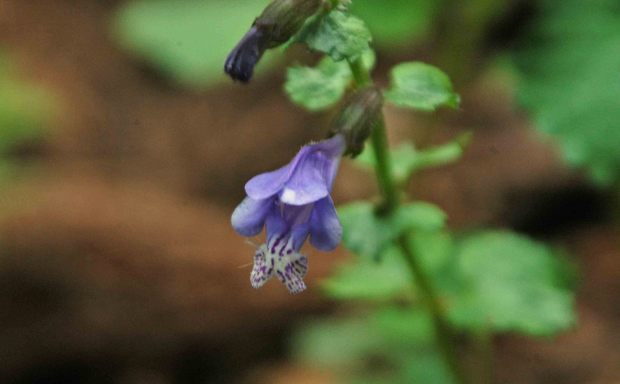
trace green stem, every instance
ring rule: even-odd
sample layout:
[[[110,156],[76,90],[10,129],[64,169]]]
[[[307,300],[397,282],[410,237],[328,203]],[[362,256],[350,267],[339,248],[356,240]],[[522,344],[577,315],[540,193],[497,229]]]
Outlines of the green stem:
[[[419,292],[432,317],[435,329],[439,348],[457,383],[466,383],[458,361],[456,348],[453,344],[453,333],[447,321],[437,295],[428,277],[417,261],[416,257],[409,243],[407,234],[399,238],[398,244],[405,258],[414,280],[414,285],[418,287]],[[376,161],[376,176],[383,198],[383,203],[381,213],[387,215],[392,214],[400,204],[397,186],[392,177],[386,130],[383,115],[374,127],[370,137]],[[357,87],[362,88],[373,84],[369,71],[363,65],[360,58],[349,63]]]
[[[399,196],[397,188],[392,176],[391,169],[392,169],[389,154],[386,129],[383,115],[381,115],[371,132],[371,143],[376,161],[376,173],[379,187],[383,196],[383,200],[382,213],[388,214],[394,211],[399,204]],[[369,86],[373,83],[368,70],[363,65],[361,58],[349,63],[357,86],[359,88]]]
[[[417,287],[421,295],[423,301],[430,313],[432,318],[435,330],[438,347],[443,356],[457,383],[466,383],[467,381],[464,376],[462,369],[459,363],[457,351],[453,341],[454,334],[446,319],[444,311],[430,280],[421,266],[418,262],[417,258],[412,249],[407,235],[402,235],[398,241],[399,245],[410,270],[414,278],[414,283]]]

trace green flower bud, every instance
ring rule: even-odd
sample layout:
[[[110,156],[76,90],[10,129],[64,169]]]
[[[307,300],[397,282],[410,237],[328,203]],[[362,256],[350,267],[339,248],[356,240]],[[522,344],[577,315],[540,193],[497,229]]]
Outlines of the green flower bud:
[[[346,140],[347,148],[345,154],[354,157],[360,154],[364,147],[364,143],[370,135],[374,126],[382,117],[383,96],[380,90],[376,87],[372,86],[357,91],[350,96],[335,118],[332,122],[329,135],[330,137],[340,133]]]
[[[264,31],[269,38],[268,48],[273,48],[286,42],[298,32],[304,24],[307,19],[315,14],[323,3],[322,0],[273,0],[267,7],[254,23],[254,26]]]

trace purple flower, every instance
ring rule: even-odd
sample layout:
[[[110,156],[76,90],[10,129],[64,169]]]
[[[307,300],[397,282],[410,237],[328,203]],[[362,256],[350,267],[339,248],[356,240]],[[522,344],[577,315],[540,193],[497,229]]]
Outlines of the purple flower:
[[[251,179],[245,186],[247,196],[232,214],[232,225],[239,234],[249,237],[259,234],[264,226],[266,227],[266,243],[258,247],[254,257],[254,265],[250,278],[253,288],[260,288],[274,275],[285,285],[291,293],[299,293],[306,288],[303,278],[307,270],[307,258],[299,252],[307,237],[315,248],[324,251],[331,251],[341,242],[342,230],[330,193],[339,164],[340,158],[345,149],[345,141],[343,135],[336,135],[330,139],[304,146],[289,164],[275,171],[259,175]]]
[[[247,83],[251,78],[254,72],[254,68],[267,48],[268,43],[266,34],[260,29],[255,26],[253,26],[242,39],[229,55],[225,63],[225,72],[235,80]]]

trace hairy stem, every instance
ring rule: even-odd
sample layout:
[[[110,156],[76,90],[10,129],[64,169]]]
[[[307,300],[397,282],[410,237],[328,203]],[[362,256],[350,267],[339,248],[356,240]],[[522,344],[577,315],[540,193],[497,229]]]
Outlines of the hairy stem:
[[[466,383],[459,364],[456,349],[453,343],[453,333],[448,323],[444,312],[434,288],[425,272],[420,266],[406,235],[399,237],[398,245],[412,274],[414,284],[418,289],[424,303],[431,314],[435,329],[438,346],[448,366],[451,370],[455,381],[460,384]],[[383,199],[383,204],[380,211],[381,214],[390,215],[397,209],[400,203],[398,189],[392,176],[386,130],[383,115],[374,127],[370,137],[376,161],[376,175]],[[357,87],[362,88],[373,84],[369,71],[363,65],[361,59],[349,62]]]

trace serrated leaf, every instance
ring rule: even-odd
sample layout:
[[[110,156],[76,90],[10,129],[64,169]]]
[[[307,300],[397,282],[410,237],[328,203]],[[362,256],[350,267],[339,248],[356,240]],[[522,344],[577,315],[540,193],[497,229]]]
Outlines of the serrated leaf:
[[[318,111],[326,109],[336,104],[344,95],[347,87],[350,83],[352,79],[352,73],[347,63],[343,62],[335,62],[329,57],[324,57],[316,67],[296,66],[288,68],[287,73],[287,79],[285,85],[286,92],[294,103],[311,111]],[[364,66],[369,70],[374,66],[375,58],[374,53],[370,50],[362,55]]]
[[[510,232],[494,231],[485,231],[468,236],[459,244],[457,258],[460,280],[460,287],[453,303],[449,307],[449,314],[453,323],[462,328],[472,330],[493,330],[502,332],[515,331],[535,335],[551,335],[569,328],[575,324],[573,291],[565,284],[565,268],[553,250],[543,244]]]
[[[338,208],[339,215],[344,231],[343,241],[346,247],[355,254],[376,259],[403,233],[413,230],[431,231],[441,229],[445,223],[446,215],[442,210],[432,204],[421,202],[412,203],[402,206],[392,215],[387,217],[377,216],[373,205],[366,202],[357,202]]]
[[[335,10],[327,14],[311,19],[293,39],[293,42],[298,42],[305,43],[310,49],[327,54],[335,61],[347,60],[355,60],[366,51],[370,49],[369,43],[371,42],[372,36],[362,20],[342,10]]]
[[[442,145],[431,147],[421,150],[417,150],[412,144],[407,142],[402,144],[396,148],[390,150],[390,156],[393,176],[396,182],[401,183],[405,182],[413,174],[424,169],[441,166],[457,161],[462,155],[471,138],[471,134],[463,134],[452,141]],[[376,164],[375,157],[371,150],[367,150],[355,159],[362,166],[374,168]]]
[[[620,180],[620,110],[620,77],[617,72],[620,67],[620,10],[616,0],[595,0],[586,2],[579,0],[553,1],[541,1],[541,10],[534,22],[533,28],[523,41],[523,47],[514,54],[518,70],[518,99],[532,115],[537,129],[557,141],[567,162],[574,167],[585,167],[596,182],[607,185]]]
[[[453,90],[452,83],[447,75],[437,68],[427,64],[419,62],[410,62],[400,64],[394,67],[391,72],[391,87],[385,94],[387,100],[398,106],[424,111],[434,111],[440,107],[446,107],[457,108],[461,99]]]
[[[351,79],[351,73],[348,67],[342,63],[336,63],[328,57],[320,62],[318,66],[314,68],[301,66],[296,67],[292,67],[287,70],[287,81],[285,85],[285,90],[293,102],[298,105],[302,106],[311,111],[317,111],[325,109],[334,105],[343,97],[345,90]]]
[[[196,88],[203,88],[222,81],[228,81],[223,70],[224,61],[227,55],[247,31],[266,4],[265,0],[213,0],[209,1],[197,0],[134,0],[123,4],[116,15],[113,25],[113,35],[121,46],[143,57],[163,74],[184,85]],[[270,57],[263,57],[257,69],[264,69],[269,65]]]

